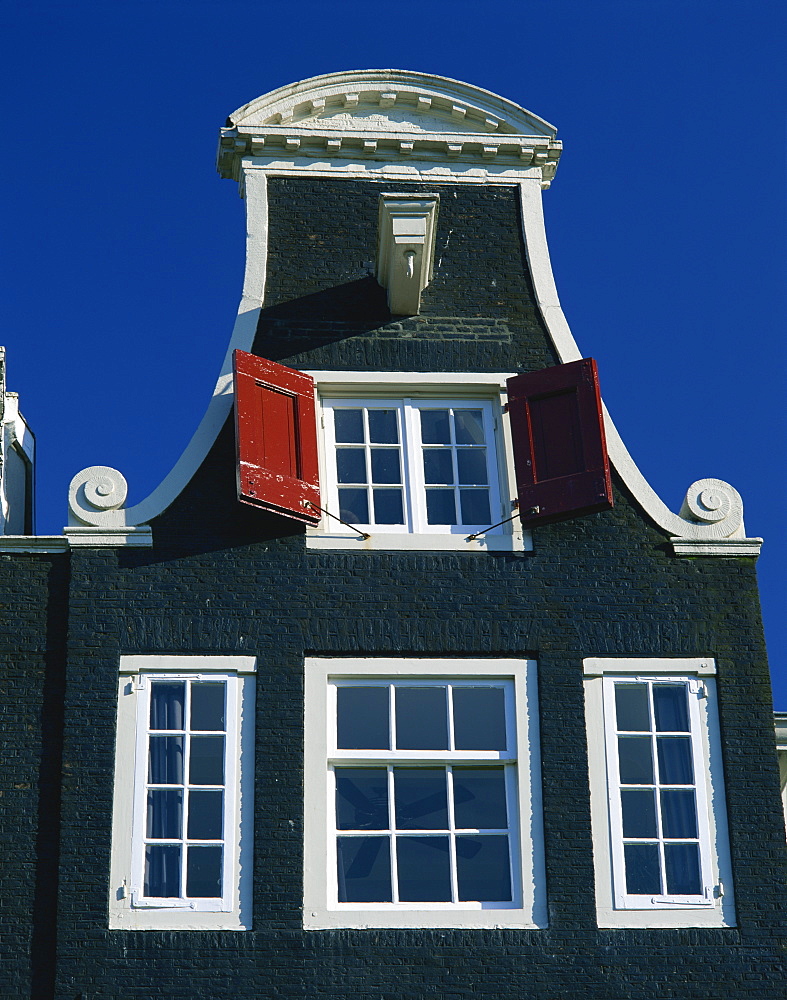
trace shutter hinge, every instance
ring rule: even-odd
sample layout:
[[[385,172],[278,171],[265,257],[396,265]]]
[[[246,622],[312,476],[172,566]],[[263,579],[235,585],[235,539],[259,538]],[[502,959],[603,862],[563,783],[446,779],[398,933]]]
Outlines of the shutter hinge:
[[[696,695],[700,698],[704,698],[707,697],[707,688],[705,682],[700,679],[691,679],[689,682],[689,689],[691,693]]]

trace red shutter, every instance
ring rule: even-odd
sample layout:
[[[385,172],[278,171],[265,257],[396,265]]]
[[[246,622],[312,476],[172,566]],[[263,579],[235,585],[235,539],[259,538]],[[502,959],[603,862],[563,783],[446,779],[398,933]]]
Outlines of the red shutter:
[[[596,364],[592,358],[508,378],[508,411],[510,415],[520,514],[524,525],[546,524],[612,508],[613,504],[610,474]]]
[[[321,514],[308,503],[320,504],[317,449],[317,437],[313,378],[303,373],[236,349],[234,356],[235,410],[238,496],[241,501],[311,524],[317,524]]]

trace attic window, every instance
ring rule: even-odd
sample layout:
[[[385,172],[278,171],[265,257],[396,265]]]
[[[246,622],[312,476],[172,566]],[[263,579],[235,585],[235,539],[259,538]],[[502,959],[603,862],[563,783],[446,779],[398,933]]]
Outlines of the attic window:
[[[428,194],[416,196],[406,193],[384,193],[380,196],[378,220],[377,280],[388,292],[388,305],[393,315],[416,315],[420,312],[421,294],[433,276],[433,262],[439,194]]]

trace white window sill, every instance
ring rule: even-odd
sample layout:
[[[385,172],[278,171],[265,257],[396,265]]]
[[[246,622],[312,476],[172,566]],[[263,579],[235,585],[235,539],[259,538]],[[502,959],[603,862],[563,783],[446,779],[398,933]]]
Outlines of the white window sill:
[[[520,552],[533,550],[532,536],[529,531],[513,533],[483,535],[469,542],[466,535],[442,533],[426,534],[373,532],[367,540],[355,532],[329,533],[306,529],[306,548],[318,550],[368,551],[495,552]]]
[[[402,929],[446,928],[477,929],[516,928],[521,929],[539,929],[548,927],[546,911],[527,913],[520,908],[474,909],[432,909],[360,910],[353,907],[347,910],[341,909],[332,910],[324,909],[304,911],[304,930],[397,928]]]

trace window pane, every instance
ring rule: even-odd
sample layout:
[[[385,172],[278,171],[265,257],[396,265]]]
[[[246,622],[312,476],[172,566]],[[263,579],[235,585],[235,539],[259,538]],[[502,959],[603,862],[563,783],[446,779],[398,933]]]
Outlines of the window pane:
[[[654,711],[657,731],[668,731],[689,732],[689,725],[686,684],[674,685],[658,684],[653,686]]]
[[[186,895],[190,898],[211,898],[220,897],[222,893],[221,888],[222,846],[189,846],[187,856],[187,888]]]
[[[615,694],[617,729],[623,731],[650,731],[650,725],[647,684],[615,684]]]
[[[224,736],[195,736],[191,738],[189,769],[189,783],[199,785],[221,785],[224,781]]]
[[[339,686],[337,690],[337,747],[341,749],[390,749],[389,728],[389,687],[367,687]]]
[[[397,411],[393,409],[371,409],[368,411],[369,433],[370,443],[395,444],[399,442],[399,438],[397,422]]]
[[[334,409],[334,418],[335,438],[338,443],[364,443],[363,413],[362,409]]]
[[[375,519],[375,524],[404,524],[402,493],[400,489],[375,488],[373,492]]]
[[[167,898],[179,898],[181,894],[180,889],[180,866],[181,848],[177,845],[161,845],[147,844],[145,850],[144,896]]]
[[[694,789],[668,789],[661,791],[661,806],[663,833],[664,838],[694,838],[698,837],[695,798]]]
[[[658,832],[654,790],[648,789],[621,789],[621,797],[623,836],[634,838],[652,838],[658,836]]]
[[[396,720],[396,741],[398,749],[448,749],[447,700],[447,687],[395,687]]]
[[[488,525],[491,520],[488,489],[460,489],[460,498],[462,518],[461,523],[467,525]]]
[[[446,788],[446,768],[422,768],[416,769],[394,768],[395,805],[396,827],[400,829],[448,829],[447,793]]]
[[[454,409],[456,444],[476,444],[483,445],[485,442],[483,426],[483,411],[479,409]]]
[[[366,489],[338,489],[338,495],[340,508],[339,515],[343,520],[353,524],[370,524],[368,498]]]
[[[449,413],[447,409],[422,409],[420,410],[421,422],[421,438],[423,444],[451,444],[450,432]]]
[[[427,523],[432,524],[456,524],[456,507],[453,489],[426,489],[427,513]]]
[[[225,687],[224,683],[206,682],[194,682],[191,686],[191,730],[224,730],[225,726]]]
[[[653,767],[651,743],[650,737],[626,737],[618,737],[618,743],[620,778],[622,784],[653,784]]]
[[[426,484],[453,484],[454,480],[452,457],[451,450],[439,449],[424,449],[423,453],[424,475]]]
[[[702,885],[700,876],[699,849],[697,844],[665,844],[665,861],[667,888],[667,893],[677,895],[698,895],[702,893]]]
[[[389,844],[388,837],[337,837],[338,898],[340,902],[392,902]]]
[[[458,480],[461,485],[484,485],[488,484],[486,453],[485,447],[475,449],[457,449]]]
[[[189,794],[188,837],[199,840],[222,840],[223,822],[223,792],[219,790],[192,790]]]
[[[454,687],[452,693],[453,701],[455,748],[459,750],[506,750],[505,693],[502,688],[486,687]]]
[[[661,895],[661,885],[658,844],[626,844],[624,848],[626,879],[626,888],[628,893]]]
[[[508,842],[508,836],[485,836],[481,837],[457,836],[456,842],[458,889],[458,898],[462,901],[481,901],[502,902],[511,900],[511,881]]]
[[[183,730],[184,725],[185,684],[181,682],[152,682],[151,687],[150,716],[150,728],[156,730]]]
[[[694,784],[690,737],[658,737],[657,742],[657,747],[659,770],[659,779],[662,784]]]
[[[183,736],[151,736],[149,742],[149,757],[148,780],[154,784],[179,784],[183,782]]]
[[[504,767],[453,767],[453,784],[455,827],[467,829],[507,829],[507,814],[505,778]]]
[[[335,772],[337,825],[338,829],[367,830],[389,829],[388,791],[387,769],[383,768],[337,768]]]
[[[451,901],[449,843],[447,835],[433,837],[396,837],[399,897],[403,901]]]
[[[371,448],[372,482],[378,484],[401,483],[400,458],[399,449],[391,449]]]
[[[146,825],[146,837],[160,839],[179,839],[182,835],[182,817],[183,793],[181,789],[152,789],[148,791]]]
[[[360,448],[336,448],[337,478],[339,483],[363,484],[367,482],[366,469],[365,450]]]

